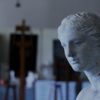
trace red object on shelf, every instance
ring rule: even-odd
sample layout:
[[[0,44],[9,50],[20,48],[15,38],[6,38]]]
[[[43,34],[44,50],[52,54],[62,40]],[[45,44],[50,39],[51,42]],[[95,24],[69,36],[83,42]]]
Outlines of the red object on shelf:
[[[1,85],[5,86],[7,83],[8,82],[4,80],[0,80],[0,85]]]

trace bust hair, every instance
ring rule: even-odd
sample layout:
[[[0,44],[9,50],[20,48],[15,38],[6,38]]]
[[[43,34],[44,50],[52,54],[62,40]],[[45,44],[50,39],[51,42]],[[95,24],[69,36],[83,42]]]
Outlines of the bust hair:
[[[68,29],[75,30],[73,31],[78,32],[88,35],[88,36],[96,33],[100,33],[100,17],[95,14],[86,12],[80,12],[72,15],[70,15],[63,19],[59,27],[58,28],[58,37],[59,39],[61,35],[66,34],[68,33],[66,32]]]

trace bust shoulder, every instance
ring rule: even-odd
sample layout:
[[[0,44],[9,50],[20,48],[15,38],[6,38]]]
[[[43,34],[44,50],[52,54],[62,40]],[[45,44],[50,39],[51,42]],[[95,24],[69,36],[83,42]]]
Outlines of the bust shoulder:
[[[87,87],[89,88],[85,88],[81,90],[76,99],[77,100],[100,100],[100,91],[93,90],[91,87]]]

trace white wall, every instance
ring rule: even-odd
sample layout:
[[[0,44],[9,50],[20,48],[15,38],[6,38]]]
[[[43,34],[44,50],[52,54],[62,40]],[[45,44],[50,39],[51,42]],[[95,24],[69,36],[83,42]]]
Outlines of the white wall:
[[[54,62],[53,61],[53,40],[56,39],[57,39],[57,33],[56,29],[45,29],[43,32],[43,61],[41,62],[46,63]]]

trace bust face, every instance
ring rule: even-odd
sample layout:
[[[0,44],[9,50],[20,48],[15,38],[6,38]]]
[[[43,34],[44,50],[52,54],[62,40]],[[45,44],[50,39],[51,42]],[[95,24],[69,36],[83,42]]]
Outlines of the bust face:
[[[96,34],[89,36],[85,35],[84,33],[82,34],[81,32],[77,32],[71,29],[68,29],[62,32],[65,32],[61,35],[60,36],[59,41],[60,39],[61,44],[64,49],[65,55],[68,61],[73,69],[73,70],[77,71],[81,71],[90,70],[94,68],[99,61],[100,63],[100,46],[99,44],[100,40],[96,38],[97,35]],[[99,32],[98,34],[100,34]]]

